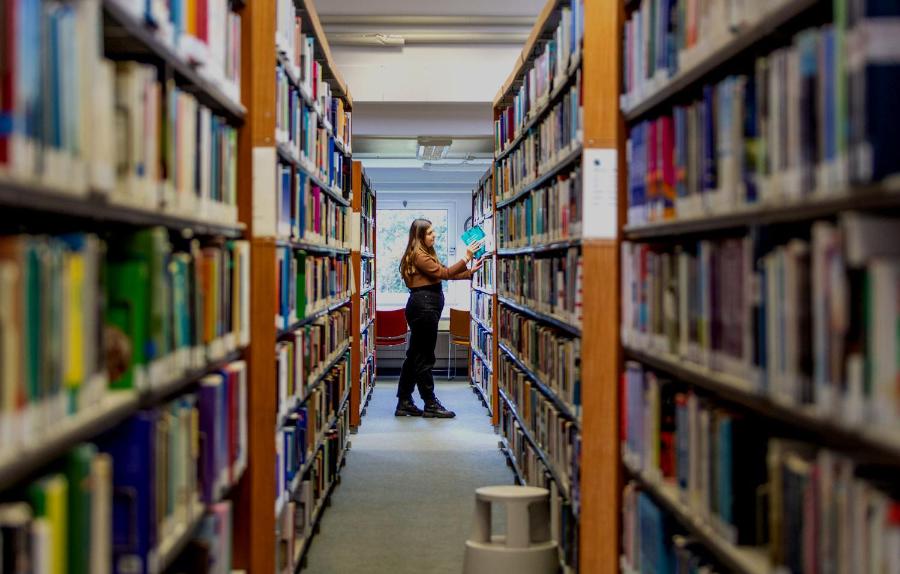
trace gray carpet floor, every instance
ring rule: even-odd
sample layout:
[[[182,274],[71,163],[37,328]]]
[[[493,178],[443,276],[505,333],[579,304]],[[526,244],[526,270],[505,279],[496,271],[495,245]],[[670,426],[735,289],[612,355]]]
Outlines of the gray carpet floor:
[[[440,383],[436,392],[444,405],[458,414],[451,420],[394,417],[396,380],[380,379],[358,433],[351,437],[352,445],[342,477],[321,520],[319,534],[314,538],[308,553],[305,572],[313,574],[419,574],[424,573],[457,574],[461,572],[465,541],[470,533],[474,508],[474,490],[480,486],[512,483],[513,476],[497,446],[498,435],[494,434],[487,412],[468,385],[459,383]],[[495,512],[495,528],[502,528],[502,512]]]

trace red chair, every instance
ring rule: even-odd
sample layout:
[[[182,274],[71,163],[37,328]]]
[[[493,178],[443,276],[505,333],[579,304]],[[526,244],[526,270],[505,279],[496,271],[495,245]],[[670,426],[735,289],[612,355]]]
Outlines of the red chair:
[[[405,316],[405,309],[402,308],[393,310],[376,310],[376,346],[398,346],[406,344],[409,331]]]

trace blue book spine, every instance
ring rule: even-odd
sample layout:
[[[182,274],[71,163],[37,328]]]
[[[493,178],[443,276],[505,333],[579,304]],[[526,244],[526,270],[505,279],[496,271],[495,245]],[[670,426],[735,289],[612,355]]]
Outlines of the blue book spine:
[[[833,26],[826,26],[822,31],[822,48],[823,66],[822,71],[824,88],[823,92],[825,113],[824,114],[824,160],[828,163],[834,162],[837,158],[836,144],[837,140],[835,111],[836,105],[836,81],[835,32]]]
[[[151,574],[148,555],[156,546],[158,540],[156,526],[156,491],[154,483],[156,461],[154,444],[156,429],[157,413],[153,411],[140,411],[98,441],[99,450],[110,455],[113,460],[114,497],[113,502],[113,564],[115,574]]]
[[[703,100],[700,107],[703,135],[701,139],[702,145],[702,159],[703,164],[702,177],[702,188],[703,192],[715,191],[717,184],[716,153],[715,138],[715,123],[714,86],[708,85],[703,88]]]
[[[201,436],[200,471],[200,488],[203,501],[208,504],[213,503],[216,472],[216,444],[217,440],[215,419],[216,415],[216,386],[208,384],[200,385],[198,396],[199,427]]]
[[[688,487],[689,467],[688,457],[689,453],[688,417],[686,401],[680,400],[676,404],[676,462],[677,480],[679,487],[682,491],[686,491]]]
[[[283,433],[284,468],[285,472],[284,479],[285,484],[290,483],[293,479],[298,469],[296,454],[296,434],[295,429],[291,427],[286,427]]]
[[[309,435],[308,422],[308,414],[306,408],[302,408],[297,413],[298,416],[296,428],[297,432],[297,438],[296,443],[298,451],[298,460],[301,465],[305,464],[307,460],[307,443]]]
[[[217,374],[221,377],[222,384],[216,386],[216,432],[217,440],[215,444],[216,448],[215,465],[216,477],[221,481],[219,485],[223,487],[227,484],[229,460],[229,438],[230,416],[228,402],[228,377],[226,373],[221,372]]]

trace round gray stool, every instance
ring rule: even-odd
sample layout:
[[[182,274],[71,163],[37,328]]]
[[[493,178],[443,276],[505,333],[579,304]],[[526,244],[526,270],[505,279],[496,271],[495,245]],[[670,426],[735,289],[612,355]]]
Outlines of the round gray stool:
[[[551,539],[550,528],[549,490],[542,488],[523,486],[491,486],[476,489],[476,507],[472,537],[467,540],[463,570],[463,574],[495,574],[499,572],[514,572],[518,574],[554,574],[559,568],[557,542]],[[492,503],[502,503],[506,505],[507,530],[505,535],[491,533],[491,507]]]

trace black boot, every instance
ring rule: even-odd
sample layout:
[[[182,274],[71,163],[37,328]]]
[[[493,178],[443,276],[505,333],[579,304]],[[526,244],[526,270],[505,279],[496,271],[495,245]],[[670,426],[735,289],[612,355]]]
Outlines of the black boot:
[[[423,416],[426,418],[453,418],[457,415],[454,412],[447,409],[435,398],[425,401],[425,407]]]
[[[423,411],[417,407],[412,398],[406,398],[404,399],[399,399],[397,405],[395,412],[395,416],[407,416],[418,417],[423,415]]]

